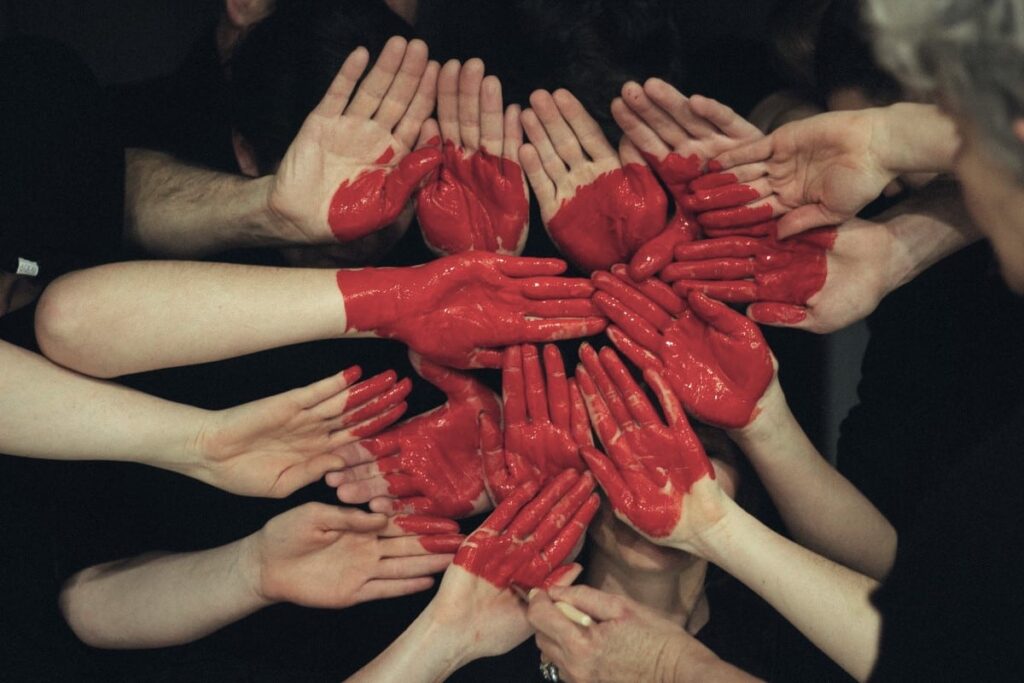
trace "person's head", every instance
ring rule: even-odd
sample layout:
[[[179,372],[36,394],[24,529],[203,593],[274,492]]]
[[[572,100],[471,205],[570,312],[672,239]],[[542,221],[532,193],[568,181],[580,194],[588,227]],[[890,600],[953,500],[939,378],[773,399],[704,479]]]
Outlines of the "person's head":
[[[910,88],[935,95],[937,99],[957,122],[962,142],[955,166],[971,214],[993,245],[1010,288],[1024,294],[1024,0],[935,0],[925,3],[896,0],[868,0],[865,11],[876,32],[875,44],[880,61]]]
[[[817,90],[829,110],[846,110],[889,105],[902,100],[902,89],[897,81],[877,64],[871,46],[868,33],[862,19],[862,0],[831,0],[821,20],[813,63]]]
[[[233,52],[230,62],[230,107],[236,158],[243,173],[253,177],[273,173],[308,115],[321,99],[347,56],[359,46],[369,49],[372,64],[388,39],[395,35],[414,38],[410,26],[390,10],[384,0],[280,0],[273,14],[251,27]],[[404,232],[412,217],[408,210],[395,224],[357,241],[334,247],[298,248],[285,251],[292,263],[329,266],[364,265],[390,248]]]
[[[815,60],[819,45],[818,36],[823,16],[832,0],[788,0],[775,4],[768,16],[767,32],[776,69],[790,86],[804,92],[814,92],[816,88]]]

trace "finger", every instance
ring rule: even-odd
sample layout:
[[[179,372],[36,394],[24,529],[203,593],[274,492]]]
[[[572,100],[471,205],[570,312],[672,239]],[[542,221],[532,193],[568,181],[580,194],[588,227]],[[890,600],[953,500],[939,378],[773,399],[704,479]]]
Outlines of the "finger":
[[[568,168],[563,160],[556,151],[545,127],[536,113],[531,109],[526,109],[521,113],[520,118],[525,134],[538,156],[544,172],[553,183],[558,185],[568,176]]]
[[[337,496],[342,502],[350,504],[360,504],[365,503],[376,497],[395,497],[399,495],[408,495],[419,492],[416,483],[407,475],[393,474],[388,476],[394,484],[390,483],[382,477],[343,483],[337,487]]]
[[[477,58],[473,58],[464,63],[459,75],[458,90],[458,118],[462,145],[468,150],[476,151],[480,146],[480,105],[481,87],[485,70],[483,61]]]
[[[596,482],[588,471],[577,477],[571,488],[560,494],[552,506],[546,510],[533,532],[531,540],[537,549],[542,550],[552,543],[563,529],[573,520],[575,515],[588,502]],[[551,560],[544,572],[545,577],[551,569],[564,561],[586,527],[585,523],[581,529],[575,530],[577,536],[562,553],[555,558],[547,557]],[[562,545],[552,548],[553,552],[561,553]]]
[[[622,87],[622,98],[632,111],[644,121],[651,130],[671,148],[677,148],[687,144],[691,141],[691,137],[675,118],[652,101],[639,83],[629,82]]]
[[[689,99],[668,83],[658,78],[649,78],[643,86],[644,93],[652,103],[667,114],[676,124],[682,128],[689,137],[697,141],[706,141],[719,133],[717,127],[710,123],[702,116],[693,111]]]
[[[463,146],[459,126],[459,77],[462,66],[458,60],[453,59],[446,62],[439,71],[437,86],[437,116],[443,140],[452,143],[457,147]]]
[[[724,208],[742,206],[772,194],[770,182],[766,177],[751,182],[742,184],[737,183],[704,189],[694,190],[691,182],[691,193],[683,198],[683,206],[689,211],[697,213]]]
[[[391,456],[381,459],[380,464],[373,462],[366,463],[352,467],[348,467],[331,474],[330,482],[335,486],[347,483],[351,483],[373,479],[380,479],[385,472],[396,472],[401,471],[401,461],[399,456]]]
[[[589,299],[594,291],[594,286],[588,278],[550,277],[535,277],[520,283],[520,291],[525,297],[535,300],[573,298]]]
[[[536,343],[552,342],[562,340],[583,338],[593,336],[603,331],[608,323],[604,317],[588,317],[586,318],[554,318],[538,320],[529,320],[521,325],[519,340],[523,342]]]
[[[564,299],[528,300],[521,306],[520,312],[527,317],[536,318],[550,318],[561,317],[576,318],[597,317],[603,315],[590,299],[577,298],[575,299]]]
[[[651,387],[658,399],[669,425],[678,430],[683,428],[692,435],[692,431],[686,418],[683,405],[661,374],[651,370],[643,372],[645,379]]]
[[[343,113],[353,92],[369,61],[369,52],[362,46],[351,52],[345,60],[321,101],[312,112],[318,115],[326,117],[335,118]]]
[[[758,302],[753,304],[747,308],[747,315],[756,322],[768,325],[786,327],[794,327],[800,329],[807,329],[806,323],[808,319],[808,309],[802,306],[788,304],[767,302],[763,303]]]
[[[625,404],[625,400],[611,380],[600,361],[598,354],[589,344],[582,344],[579,355],[587,374],[596,386],[616,423],[619,430],[624,430],[633,423],[633,419]]]
[[[718,155],[713,160],[720,171],[728,170],[741,165],[765,161],[771,157],[774,141],[773,136],[768,135]]]
[[[333,450],[357,440],[373,436],[395,423],[405,414],[408,405],[404,400],[388,407],[380,413],[372,415],[363,421],[352,425],[343,430],[332,433],[328,441],[328,448]],[[357,410],[375,410],[375,405],[371,404]],[[383,401],[390,400],[390,396],[386,395],[379,400]],[[398,391],[402,387],[396,387],[394,391]]]
[[[726,105],[714,99],[697,94],[693,94],[689,99],[690,108],[697,115],[707,120],[729,138],[738,142],[758,139],[764,135],[759,129]]]
[[[630,277],[635,280],[643,280],[654,276],[672,261],[672,250],[678,243],[692,240],[689,229],[690,223],[679,220],[677,213],[662,232],[639,247],[630,260],[629,269]]]
[[[420,188],[426,178],[436,170],[442,163],[442,154],[440,149],[432,146],[427,146],[416,150],[404,156],[393,170],[385,176],[383,194],[397,199],[401,197],[403,203],[411,198],[412,194]]]
[[[428,118],[423,123],[420,129],[418,137],[415,144],[415,149],[421,149],[425,147],[439,147],[441,143],[441,138],[439,126],[436,119]]]
[[[734,280],[752,277],[759,270],[756,261],[752,258],[718,258],[709,260],[689,261],[672,263],[664,268],[660,277],[667,282],[672,282],[683,279],[694,280]]]
[[[616,98],[612,101],[611,110],[613,118],[631,142],[643,153],[657,159],[664,159],[672,150],[625,102],[622,98]]]
[[[683,300],[666,284],[660,280],[653,278],[648,278],[637,281],[632,278],[627,267],[622,264],[612,266],[611,273],[624,283],[638,289],[644,295],[663,309],[674,316],[678,315],[686,308]]]
[[[503,500],[510,492],[512,484],[512,478],[506,463],[502,435],[495,419],[490,415],[483,413],[478,420],[478,426],[480,437],[480,447],[486,487],[489,495],[493,501]]]
[[[318,404],[336,395],[354,384],[360,377],[362,372],[360,366],[351,366],[341,372],[285,394],[295,398],[304,409],[313,409]]]
[[[569,379],[568,384],[570,407],[570,431],[576,446],[593,446],[593,439],[586,407],[581,392],[575,379]]]
[[[559,89],[553,93],[552,98],[562,116],[572,131],[582,149],[592,160],[611,159],[615,158],[616,152],[605,136],[595,119],[587,113],[585,109],[578,99],[567,90]]]
[[[521,425],[525,423],[527,418],[526,387],[523,369],[522,352],[522,346],[515,345],[505,348],[502,370],[502,385],[505,427]]]
[[[568,603],[599,621],[607,621],[625,618],[628,612],[625,600],[618,596],[584,585],[575,585],[564,587],[553,587],[548,591],[550,596],[554,599]]]
[[[393,516],[403,514],[412,514],[433,515],[437,514],[435,502],[424,496],[410,496],[398,498],[387,496],[379,496],[371,499],[368,503],[371,511]]]
[[[412,388],[412,381],[405,377],[401,382],[377,396],[359,397],[366,402],[354,407],[346,406],[346,412],[341,415],[342,424],[346,426],[356,424],[360,424],[402,402],[407,398]]]
[[[549,280],[544,280],[539,276],[556,276],[564,272],[568,266],[564,260],[553,258],[519,257],[512,256],[499,256],[495,259],[502,274],[512,277],[537,278],[544,282]],[[579,279],[567,278],[557,278],[557,282],[573,282]]]
[[[462,535],[456,533],[450,535],[428,536],[411,535],[392,538],[383,538],[379,543],[381,558],[398,558],[415,557],[433,554],[453,554],[461,544],[464,539]]]
[[[520,106],[516,104],[511,104],[506,109],[503,118],[503,134],[502,157],[505,159],[516,162],[519,160],[519,151],[523,143],[523,131],[520,119],[521,110]]]
[[[388,40],[371,69],[357,89],[354,96],[345,111],[346,115],[368,119],[376,112],[392,83],[402,64],[408,44],[405,38],[398,36],[394,36]]]
[[[507,533],[516,539],[524,539],[534,531],[554,505],[574,487],[580,478],[580,474],[574,470],[567,469],[547,483],[536,496],[523,507],[507,527]]]
[[[582,565],[575,563],[570,563],[556,568],[544,580],[542,587],[546,589],[556,585],[571,585],[580,575],[583,569]]]
[[[581,451],[581,456],[617,511],[625,511],[630,509],[633,499],[633,494],[628,484],[621,474],[613,461],[597,449],[585,446]]]
[[[519,162],[538,201],[545,221],[549,220],[558,208],[555,204],[555,196],[556,188],[543,166],[536,148],[531,144],[523,144],[519,149]]]
[[[606,330],[606,334],[619,351],[635,365],[641,368],[653,367],[658,368],[662,367],[662,363],[655,354],[642,347],[630,338],[617,326],[610,325]]]
[[[606,272],[595,272],[592,277],[595,287],[607,296],[613,298],[644,319],[656,330],[660,332],[666,329],[673,319],[669,312],[641,292],[633,284],[628,284],[621,278]],[[602,308],[599,302],[597,307]]]
[[[550,422],[548,411],[547,394],[542,370],[536,347],[532,344],[522,345],[522,365],[525,384],[527,412],[529,419],[534,422]]]
[[[414,370],[424,379],[442,391],[450,399],[467,399],[490,395],[490,390],[473,378],[470,374],[442,366],[411,351],[409,357]]]
[[[422,515],[400,515],[388,519],[387,527],[380,535],[384,537],[392,537],[412,535],[451,535],[459,533],[459,524],[451,519]]]
[[[344,464],[338,456],[330,454],[321,454],[290,466],[280,473],[270,490],[269,495],[273,497],[285,496],[324,477],[328,473]]]
[[[616,421],[591,376],[582,365],[578,365],[576,370],[575,377],[579,386],[586,410],[602,444],[606,447],[616,439],[619,430]]]
[[[326,530],[368,532],[381,530],[386,527],[388,519],[383,515],[369,513],[355,508],[311,502],[300,507],[310,513],[315,524],[319,529]]]
[[[674,256],[677,261],[700,261],[713,259],[750,257],[756,254],[758,247],[762,242],[754,238],[743,236],[730,236],[703,240],[677,245],[674,251]]]
[[[544,127],[555,152],[562,161],[571,168],[588,160],[584,156],[583,151],[575,134],[566,121],[550,93],[544,90],[536,90],[530,96],[531,108],[535,113]]]
[[[454,558],[452,554],[421,554],[415,556],[386,558],[379,561],[375,569],[375,578],[382,579],[400,579],[431,575],[444,571]]]
[[[690,182],[689,189],[696,192],[734,184],[747,184],[767,176],[767,166],[763,161],[734,167],[725,172],[708,172]],[[708,165],[709,169],[719,167],[715,161],[711,161]]]
[[[537,591],[530,600],[527,612],[527,619],[537,632],[539,645],[542,637],[547,641],[545,655],[551,656],[552,644],[555,652],[561,654],[562,650],[561,643],[566,643],[578,636],[577,627],[572,621],[556,608],[546,591]]]
[[[651,323],[626,306],[619,300],[599,291],[594,297],[594,302],[598,307],[608,318],[610,322],[616,325],[632,340],[648,351],[655,352],[660,351],[662,344],[662,337]]]
[[[395,128],[393,132],[394,137],[407,148],[412,149],[418,138],[424,143],[440,137],[439,130],[436,121],[430,120],[432,125],[429,129],[425,126],[434,109],[436,99],[437,83],[440,66],[436,61],[429,61],[420,81],[415,96]]]
[[[750,281],[723,281],[709,282],[698,280],[678,280],[673,283],[673,289],[682,296],[686,296],[692,291],[697,291],[719,301],[730,303],[749,303],[758,300],[757,285]]]
[[[374,115],[373,119],[389,130],[393,129],[407,112],[419,89],[428,65],[428,47],[422,40],[414,39],[408,43],[398,71]]]
[[[618,150],[618,154],[620,162],[624,167],[628,165],[636,165],[648,167],[647,161],[639,150],[625,134],[620,138]]]
[[[698,291],[691,291],[688,297],[688,302],[692,310],[707,323],[719,331],[729,336],[757,340],[764,343],[757,326],[748,318],[718,301],[714,301]]]
[[[311,415],[319,419],[329,419],[340,415],[347,410],[358,407],[393,388],[397,380],[397,373],[391,370],[379,374],[355,385],[351,385],[332,396],[325,397],[319,402],[310,406]]]
[[[827,210],[820,204],[809,204],[794,209],[779,218],[777,233],[780,240],[817,227],[838,225],[848,218],[836,213]]]
[[[599,355],[602,365],[621,395],[625,397],[626,406],[634,419],[642,425],[648,426],[660,424],[657,414],[639,385],[616,353],[610,348],[603,348]]]
[[[512,494],[499,504],[478,529],[475,533],[482,532],[486,535],[495,535],[502,532],[513,520],[519,512],[537,493],[540,485],[534,480],[530,480],[519,486]],[[473,541],[471,536],[469,541]]]
[[[481,85],[479,106],[480,114],[480,148],[490,154],[496,156],[501,156],[503,152],[503,137],[505,126],[505,117],[503,111],[503,100],[500,80],[495,76],[491,75],[484,78]]]
[[[788,209],[782,205],[777,196],[772,195],[765,198],[756,200],[754,203],[722,209],[718,209],[702,213],[697,216],[698,223],[709,229],[718,229],[750,225],[765,222],[786,213]]]
[[[551,421],[555,426],[568,431],[570,427],[570,420],[569,389],[564,364],[561,353],[555,345],[547,344],[543,349],[549,416]]]
[[[407,595],[427,590],[433,586],[434,580],[429,577],[394,580],[384,580],[378,579],[369,581],[359,588],[353,596],[353,602],[357,604]]]
[[[398,452],[398,443],[396,438],[392,444],[388,437],[382,447],[378,440],[386,438],[387,434],[362,441],[348,444],[337,449],[334,454],[341,457],[346,468],[373,461],[380,457]]]

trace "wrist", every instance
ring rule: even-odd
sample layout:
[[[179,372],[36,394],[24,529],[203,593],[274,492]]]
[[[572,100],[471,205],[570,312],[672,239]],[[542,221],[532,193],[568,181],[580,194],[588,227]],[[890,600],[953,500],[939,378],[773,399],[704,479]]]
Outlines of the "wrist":
[[[355,336],[363,335],[372,336],[378,330],[392,326],[403,316],[402,303],[407,299],[410,288],[406,278],[399,277],[401,273],[407,273],[416,267],[410,268],[378,268],[346,269],[337,271],[336,277],[337,285],[342,297],[344,312],[344,330]]]
[[[425,666],[430,675],[430,680],[444,680],[462,667],[479,657],[472,652],[472,642],[463,642],[462,636],[471,629],[463,628],[465,620],[463,615],[459,618],[448,618],[436,606],[436,602],[432,601],[401,636],[410,643],[411,654],[415,656],[420,666]]]
[[[265,566],[266,562],[260,537],[263,532],[260,530],[238,541],[238,576],[244,592],[255,608],[259,609],[283,601],[278,597],[272,595],[265,584],[267,574]]]
[[[734,429],[726,430],[727,436],[742,448],[746,444],[759,441],[776,434],[781,426],[785,425],[787,418],[791,416],[786,399],[778,379],[777,369],[769,385],[757,403],[753,417],[747,425]]]
[[[711,650],[689,635],[680,635],[668,641],[656,660],[654,679],[666,683],[683,683],[713,680],[711,673],[721,661]]]
[[[959,138],[954,123],[934,105],[902,102],[871,110],[878,119],[880,135],[874,137],[880,144],[879,154],[884,161],[885,168],[895,176],[902,173],[923,172],[945,173],[953,171],[953,163],[959,144]]]

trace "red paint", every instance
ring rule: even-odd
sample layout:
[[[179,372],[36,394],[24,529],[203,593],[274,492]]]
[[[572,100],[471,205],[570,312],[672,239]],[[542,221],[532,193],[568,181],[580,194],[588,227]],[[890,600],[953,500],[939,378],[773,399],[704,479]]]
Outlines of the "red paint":
[[[489,506],[484,489],[483,469],[479,449],[478,417],[483,414],[496,421],[501,419],[501,408],[497,398],[488,388],[467,374],[442,367],[422,359],[417,366],[421,375],[444,392],[449,399],[444,405],[406,421],[381,436],[359,442],[376,460],[377,468],[387,483],[389,494],[399,499],[395,507],[403,511],[450,517],[465,517]]]
[[[694,154],[685,157],[675,152],[669,153],[664,159],[660,159],[648,153],[641,152],[642,156],[670,191],[678,206],[683,206],[683,201],[689,190],[690,182],[699,177],[703,171],[704,162],[698,155]]]
[[[724,428],[736,428],[746,425],[752,419],[757,402],[764,392],[774,373],[769,349],[757,325],[748,318],[697,292],[690,292],[686,300],[677,299],[678,314],[669,312],[639,290],[636,284],[621,277],[614,287],[606,280],[595,280],[599,291],[595,296],[595,302],[615,325],[607,330],[609,337],[621,352],[643,369],[662,373],[691,414],[703,421]],[[622,290],[631,291],[629,296],[622,295]]]
[[[755,206],[739,206],[709,211],[698,215],[697,220],[704,227],[708,229],[718,229],[755,224],[770,220],[773,215],[773,208],[768,203]]]
[[[427,244],[437,251],[447,254],[476,250],[506,253],[515,253],[525,239],[529,218],[528,197],[520,166],[514,161],[493,155],[481,150],[468,154],[449,140],[443,144],[441,172],[419,191],[416,208],[420,226]]]
[[[585,272],[609,268],[614,264],[626,261],[645,243],[662,231],[665,225],[667,206],[667,200],[651,170],[640,164],[627,164],[621,169],[616,169],[601,175],[591,183],[578,188],[574,196],[563,201],[557,212],[547,223],[548,232],[558,248],[576,267]]]
[[[645,377],[658,397],[667,421],[661,419],[639,385],[616,354],[609,348],[603,349],[599,355],[585,343],[579,352],[583,365],[577,368],[576,375],[597,433],[608,456],[593,448],[582,448],[583,457],[606,492],[616,512],[648,537],[661,538],[668,536],[679,524],[684,499],[695,482],[706,477],[715,478],[714,470],[699,441],[686,420],[682,406],[659,374],[646,372]]]
[[[389,426],[399,419],[406,409],[405,399],[411,390],[411,383],[407,378],[398,383],[395,371],[386,371],[360,383],[349,386],[345,393],[345,399],[341,414],[338,418],[337,430],[349,429],[353,437],[360,438],[374,434]],[[343,372],[343,381],[348,385],[362,373],[358,367],[352,367]]]
[[[532,345],[507,347],[502,374],[504,402],[504,437],[503,441],[496,424],[488,418],[481,421],[481,432],[485,477],[492,501],[501,502],[525,481],[535,480],[542,484],[567,469],[585,470],[585,466],[579,455],[579,446],[592,444],[588,418],[578,390],[567,377],[561,355],[554,345],[544,347],[544,367],[543,372],[536,347]]]
[[[554,572],[563,573],[558,568],[569,558],[599,507],[599,497],[593,493],[594,481],[589,473],[580,474],[574,470],[567,470],[551,480],[542,490],[536,481],[527,481],[509,495],[465,542],[455,556],[454,563],[500,588],[506,588],[512,583],[527,588],[544,586]]]
[[[757,190],[747,185],[737,184],[729,184],[705,189],[699,189],[684,198],[684,205],[687,210],[696,213],[737,206],[758,199],[760,195]]]
[[[501,367],[504,346],[527,342],[542,342],[591,336],[603,331],[606,321],[590,300],[594,288],[586,279],[557,277],[567,266],[561,260],[500,256],[480,251],[438,259],[425,265],[408,268],[380,268],[337,271],[337,282],[344,300],[348,332],[368,334],[401,341],[424,356],[451,367]]]
[[[339,242],[348,242],[361,238],[394,222],[424,178],[441,164],[441,153],[437,149],[425,148],[409,153],[394,165],[395,152],[389,147],[375,162],[376,166],[387,165],[387,168],[368,168],[362,171],[353,179],[342,181],[331,200],[328,211],[328,224]]]
[[[671,262],[675,247],[698,239],[700,235],[700,229],[697,223],[683,211],[677,211],[662,232],[640,247],[636,252],[630,262],[629,267],[631,276],[637,280],[643,280],[656,274]]]
[[[404,531],[420,536],[419,540],[422,547],[430,553],[441,554],[455,553],[465,538],[460,532],[457,523],[449,519],[419,515],[399,515],[394,518],[395,524]]]
[[[672,283],[679,293],[694,289],[721,300],[735,303],[764,302],[804,305],[824,286],[827,276],[828,252],[833,248],[837,232],[834,228],[822,228],[782,240],[776,239],[774,222],[766,223],[768,234],[761,236],[732,236],[706,240],[677,247],[675,252],[676,262],[666,267],[660,277]]]
[[[718,163],[714,161],[708,163],[708,172],[692,181],[689,186],[690,193],[696,193],[720,187],[731,185],[737,183],[737,178],[733,173],[725,172],[716,172],[712,171],[712,166]]]
[[[796,325],[807,319],[807,311],[804,307],[785,304],[769,303],[755,303],[748,308],[748,315],[753,319],[764,324],[781,325]]]

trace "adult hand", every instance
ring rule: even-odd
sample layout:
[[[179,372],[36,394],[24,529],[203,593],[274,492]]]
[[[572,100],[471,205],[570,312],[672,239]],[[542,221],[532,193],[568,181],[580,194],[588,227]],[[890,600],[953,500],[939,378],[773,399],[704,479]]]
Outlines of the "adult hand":
[[[606,268],[630,258],[640,247],[665,227],[667,199],[650,169],[632,146],[626,146],[617,154],[595,121],[572,94],[565,90],[556,90],[554,95],[540,89],[530,96],[531,108],[522,113],[522,123],[530,143],[520,147],[520,160],[539,203],[542,219],[551,238],[559,249],[576,267],[585,272]]]
[[[427,120],[421,134],[421,147],[441,147],[443,161],[440,170],[419,192],[416,203],[418,220],[426,243],[435,252],[442,255],[478,250],[509,254],[521,254],[527,237],[529,220],[529,203],[525,180],[517,160],[522,138],[518,104],[503,110],[501,83],[494,75],[484,78],[484,64],[478,59],[471,59],[462,66],[456,59],[446,63],[438,75],[437,96],[438,122]]]
[[[430,575],[444,571],[464,538],[458,533],[458,525],[450,520],[421,517],[388,518],[383,515],[317,503],[307,503],[275,517],[246,541],[256,593],[268,603],[289,602],[305,606],[337,609],[362,602],[404,595],[427,589],[434,583]]]
[[[481,449],[483,456],[485,480],[491,500],[498,504],[526,481],[534,480],[542,484],[568,468],[584,471],[585,466],[579,455],[579,447],[593,444],[588,417],[575,381],[567,378],[561,354],[555,345],[545,345],[543,372],[535,345],[511,346],[506,349],[502,375],[504,410],[504,440],[497,421],[491,415],[481,414],[480,425]]]
[[[652,279],[639,284],[632,281],[623,269],[610,273],[596,273],[593,279],[599,290],[594,301],[615,325],[608,329],[609,339],[639,367],[663,374],[690,413],[707,423],[724,428],[741,428],[753,419],[756,405],[774,374],[771,353],[759,329],[753,321],[696,291],[681,299],[664,283]]]
[[[368,52],[362,47],[350,53],[320,104],[311,112],[280,163],[268,197],[268,210],[280,222],[283,236],[290,242],[318,244],[359,239],[394,222],[424,178],[441,164],[441,152],[433,147],[410,152],[434,106],[438,64],[427,60],[427,45],[418,39],[410,42],[396,36],[388,41],[370,72],[355,89],[368,63]]]
[[[412,387],[409,379],[398,380],[393,370],[358,383],[361,368],[354,366],[338,374],[302,388],[214,413],[200,430],[194,441],[200,469],[194,476],[222,489],[236,494],[282,498],[344,464],[341,453],[346,445],[376,433],[397,421],[406,410],[405,398]]]
[[[715,524],[724,514],[720,504],[725,495],[715,481],[715,471],[700,442],[686,420],[681,404],[660,374],[650,370],[645,372],[645,378],[656,394],[668,424],[662,421],[642,390],[613,350],[606,348],[599,355],[588,345],[582,345],[580,355],[582,362],[576,373],[590,416],[607,455],[593,448],[582,448],[582,455],[608,496],[617,517],[655,543],[679,547],[706,528]]]
[[[536,631],[536,641],[543,658],[558,667],[560,678],[568,683],[587,683],[648,680],[657,681],[707,680],[699,672],[720,664],[720,660],[676,623],[669,620],[656,611],[624,596],[607,593],[585,585],[563,587],[557,586],[536,594],[531,600],[527,614],[530,624]],[[590,626],[580,627],[555,606],[555,600],[571,605],[595,620]]]
[[[567,265],[561,260],[493,255],[479,251],[439,259],[425,265],[408,268],[385,268],[338,271],[337,282],[344,299],[347,330],[399,340],[427,358],[454,368],[501,367],[504,347],[512,344],[544,342],[595,335],[604,329],[605,321],[589,299],[594,287],[584,279],[554,277],[565,271]]]
[[[328,485],[337,487],[339,499],[350,504],[370,503],[371,510],[384,513],[413,512],[452,517],[465,517],[490,509],[491,504],[484,487],[483,467],[479,450],[480,436],[478,421],[482,415],[497,423],[501,418],[501,405],[492,391],[469,375],[440,366],[411,354],[414,367],[422,377],[442,390],[448,398],[445,404],[402,423],[384,434],[352,444],[340,452],[346,467],[325,477]]]
[[[707,169],[708,161],[718,154],[763,136],[760,131],[728,107],[712,99],[696,95],[688,98],[668,83],[658,78],[650,78],[642,86],[632,81],[623,86],[622,97],[614,99],[611,109],[613,116],[629,140],[668,188],[676,202],[676,211],[665,230],[638,250],[630,262],[630,272],[634,279],[641,280],[655,274],[671,261],[674,246],[697,239],[700,231],[687,203],[691,182],[723,182],[712,178],[698,179]]]

